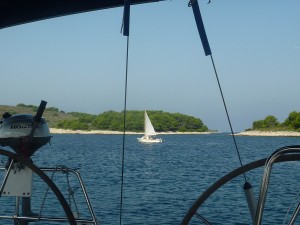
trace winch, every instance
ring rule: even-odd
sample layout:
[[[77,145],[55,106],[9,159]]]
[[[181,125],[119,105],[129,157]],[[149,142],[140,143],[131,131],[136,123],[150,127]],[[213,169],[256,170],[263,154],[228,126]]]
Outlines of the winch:
[[[27,158],[31,157],[34,153],[38,149],[49,142],[51,138],[48,125],[43,117],[42,119],[42,115],[45,109],[47,102],[42,100],[35,116],[28,114],[18,114],[12,115],[8,113],[4,113],[3,117],[0,121],[0,146],[8,146],[12,148],[16,153],[23,156]]]

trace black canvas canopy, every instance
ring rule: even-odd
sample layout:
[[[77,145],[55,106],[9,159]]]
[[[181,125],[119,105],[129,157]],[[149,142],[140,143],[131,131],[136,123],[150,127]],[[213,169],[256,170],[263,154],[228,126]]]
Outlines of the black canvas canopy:
[[[124,4],[124,0],[0,0],[0,29],[13,26],[36,21],[46,19],[80,13],[104,9],[123,6]],[[160,0],[131,0],[131,5],[162,1]]]

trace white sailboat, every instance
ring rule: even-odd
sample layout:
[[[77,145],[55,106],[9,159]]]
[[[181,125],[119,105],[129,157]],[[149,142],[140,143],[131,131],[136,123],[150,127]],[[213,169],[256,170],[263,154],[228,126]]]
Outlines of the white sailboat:
[[[148,116],[146,110],[144,116],[145,117],[144,122],[144,127],[145,133],[143,137],[139,138],[138,139],[139,142],[150,143],[158,143],[162,142],[162,139],[160,138],[156,138],[156,133],[152,124]]]

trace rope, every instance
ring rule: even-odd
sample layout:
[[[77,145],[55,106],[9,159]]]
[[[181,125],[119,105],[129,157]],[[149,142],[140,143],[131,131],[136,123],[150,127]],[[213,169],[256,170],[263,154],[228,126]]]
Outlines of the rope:
[[[198,218],[207,225],[211,225],[212,224],[203,217],[203,216],[196,212],[195,215],[197,218]]]
[[[67,184],[68,186],[69,200],[70,209],[72,209],[72,200],[73,200],[75,208],[77,213],[77,217],[79,218],[79,214],[80,215],[78,207],[74,196],[75,190],[73,189],[72,188],[70,184],[69,175],[69,171],[67,167],[63,168],[65,169]],[[75,189],[77,189],[76,187]]]
[[[120,225],[122,224],[122,214],[123,198],[124,174],[125,156],[125,143],[126,125],[126,117],[127,99],[127,92],[128,72],[128,68],[129,50],[129,36],[127,36],[127,41],[126,60],[126,66],[125,85],[124,101],[123,120],[123,137],[122,156],[122,166],[121,177],[121,181],[120,206],[120,214],[119,222],[120,220]]]
[[[41,214],[42,216],[42,211],[44,207],[46,199],[47,196],[50,188],[48,185],[42,202],[41,207],[39,212],[38,217],[35,223],[36,224],[38,224],[40,220]],[[52,173],[50,180],[51,178],[51,181],[53,181],[54,175],[56,171],[54,170]]]
[[[119,217],[120,215],[119,221],[120,225],[122,224],[123,199],[124,179],[124,175],[125,155],[125,144],[126,124],[126,118],[127,98],[127,91],[128,71],[129,51],[129,37],[130,17],[130,8],[131,0],[124,0],[124,4],[123,21],[121,29],[121,32],[123,29],[123,36],[127,36],[127,42],[126,57],[126,61],[125,82],[124,100],[123,121],[123,135],[122,156],[122,164],[121,179],[121,183],[120,204],[120,210]]]
[[[237,152],[238,158],[241,166],[243,166],[239,151],[235,137],[231,123],[225,100],[219,80],[218,76],[214,62],[209,44],[205,30],[203,22],[200,11],[199,5],[197,0],[190,0],[188,4],[188,7],[192,7],[194,16],[196,23],[205,54],[206,56],[210,55],[214,70],[216,78],[218,83],[219,89],[221,95],[227,118],[229,124],[235,147],[235,148]],[[246,183],[247,181],[246,176],[244,173],[244,177]],[[207,2],[210,3],[210,2],[211,1]]]
[[[230,127],[231,133],[231,135],[233,139],[234,144],[238,157],[240,165],[243,166],[243,165],[240,154],[236,140],[232,126],[228,110],[227,109],[226,103],[225,100],[221,86],[218,76],[217,72],[212,55],[211,53],[210,55],[211,59],[215,74],[219,89],[222,99],[223,103],[227,118]],[[245,173],[243,174],[245,181],[246,183],[247,181],[247,179]]]

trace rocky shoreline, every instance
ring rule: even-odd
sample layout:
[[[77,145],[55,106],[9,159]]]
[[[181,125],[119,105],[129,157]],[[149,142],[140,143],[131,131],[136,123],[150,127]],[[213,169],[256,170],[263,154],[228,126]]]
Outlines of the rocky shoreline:
[[[300,137],[300,132],[284,131],[246,131],[244,132],[237,133],[234,135],[239,136],[271,136],[273,137],[278,136],[285,137]]]
[[[98,130],[85,131],[81,130],[70,130],[64,129],[50,128],[50,133],[55,134],[123,134],[123,132],[117,131]],[[157,132],[158,135],[171,134],[207,134],[216,133],[214,132]],[[126,131],[126,134],[144,134],[141,132],[134,132]]]
[[[300,132],[282,131],[254,131],[247,131],[243,132],[237,133],[234,135],[239,136],[269,136],[276,137],[274,136],[293,137],[300,137]],[[86,131],[80,130],[68,130],[64,129],[50,128],[50,133],[55,134],[123,134],[123,132],[117,131],[97,130]],[[157,132],[158,135],[175,134],[213,134],[218,132]],[[140,132],[134,132],[126,131],[126,134],[138,134],[142,135],[144,133]]]

